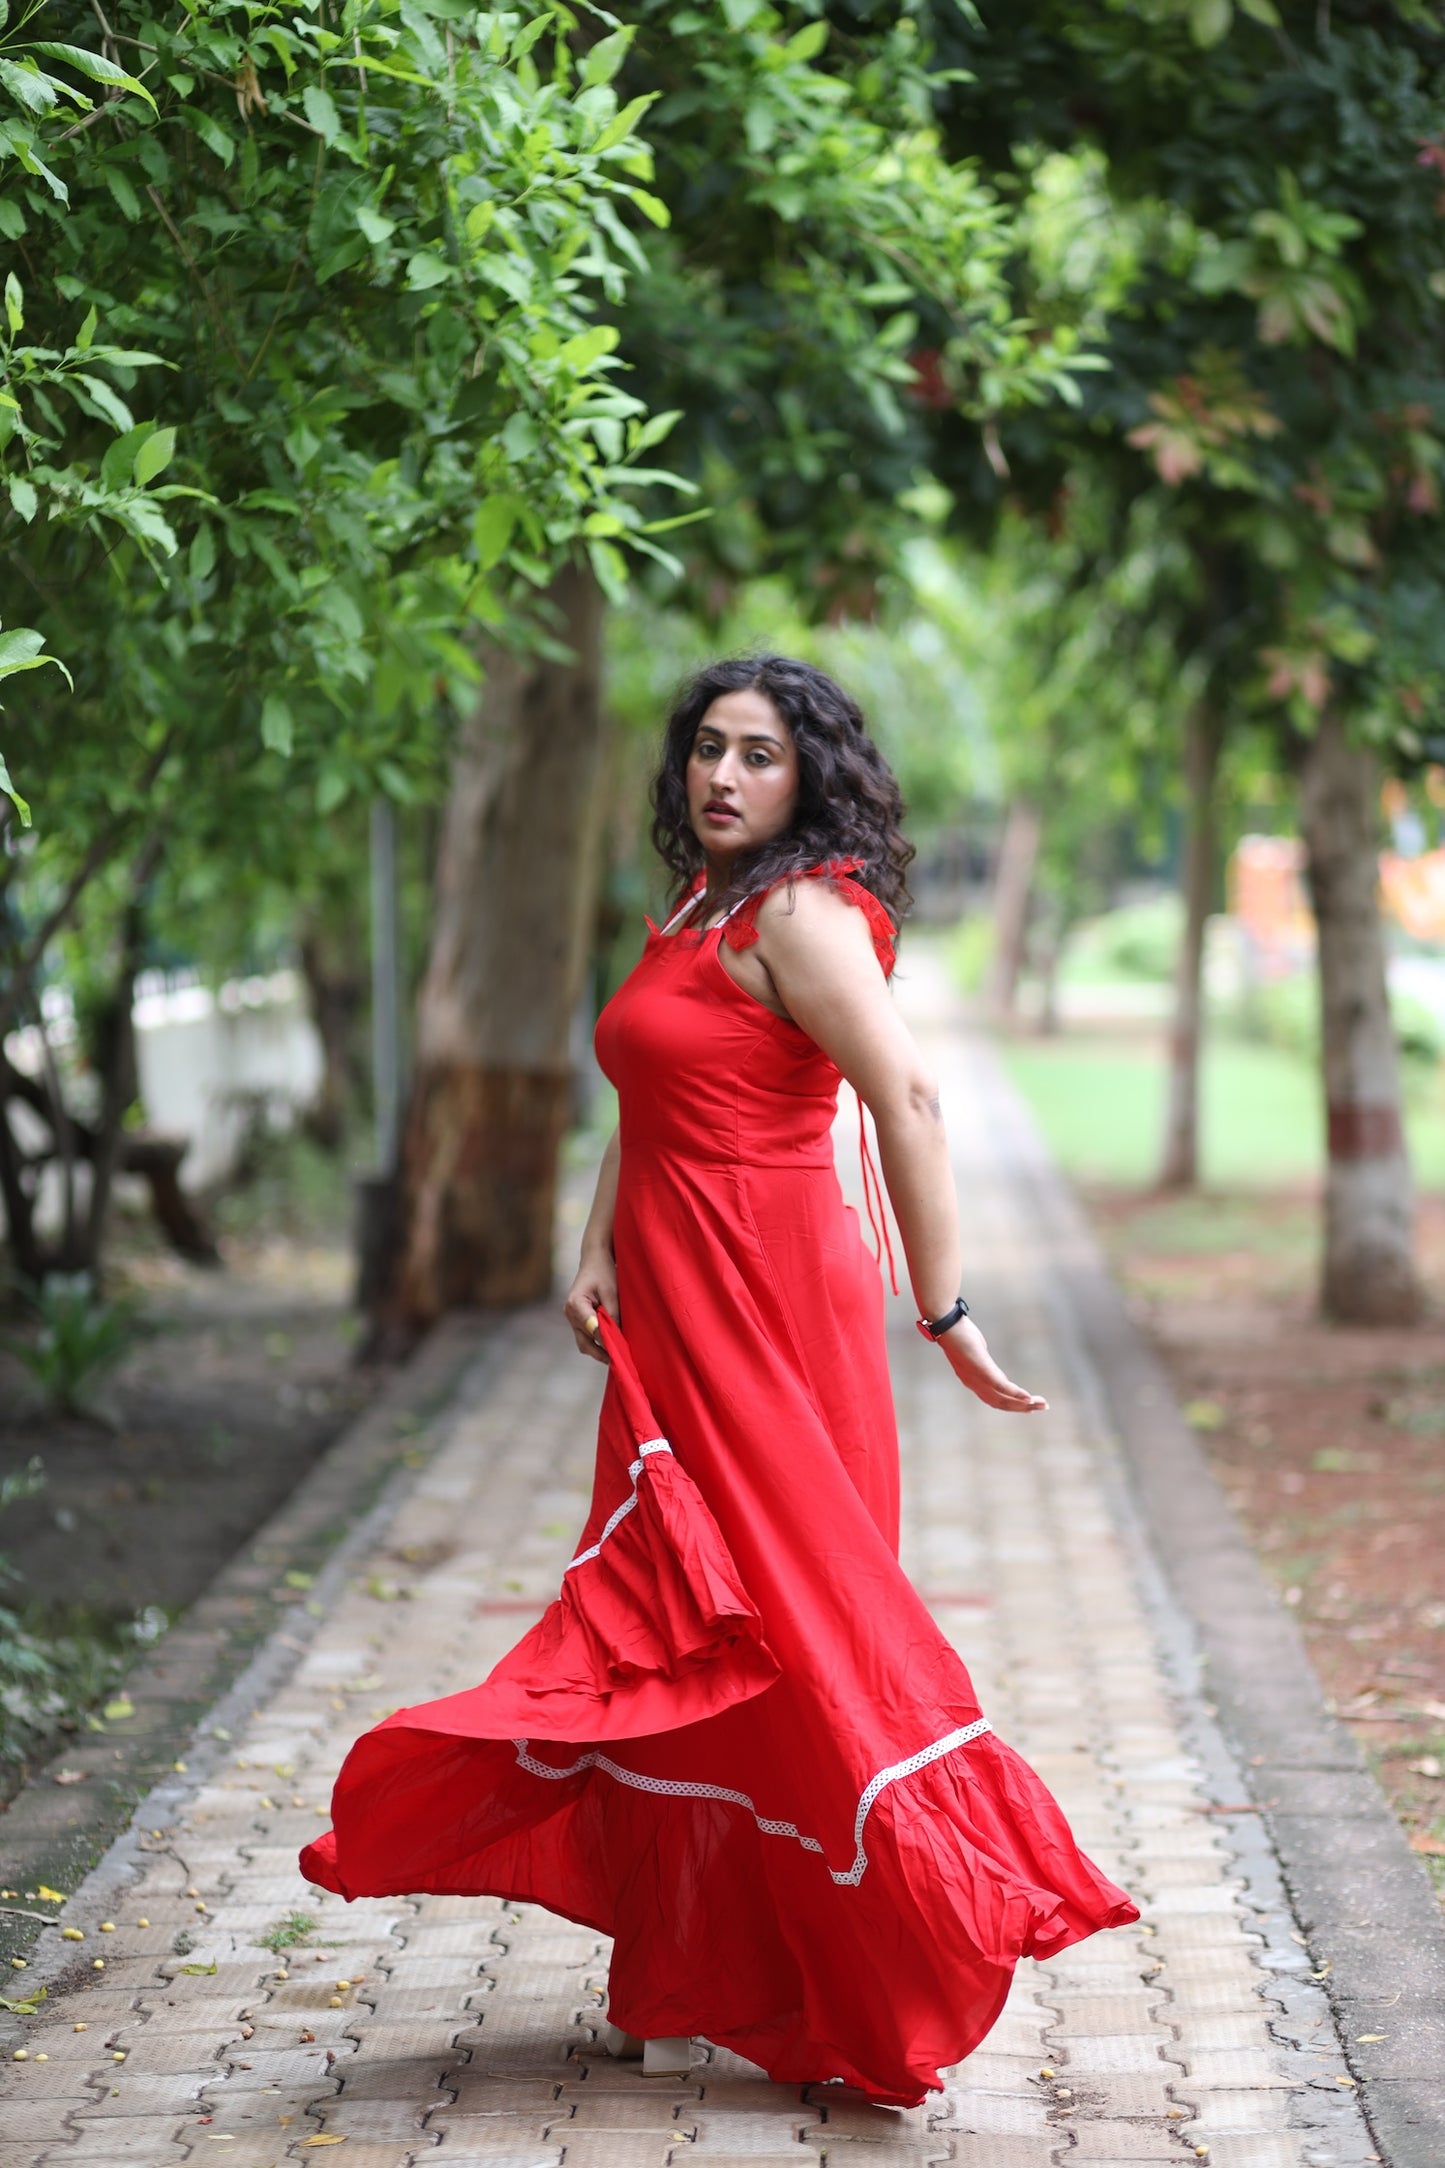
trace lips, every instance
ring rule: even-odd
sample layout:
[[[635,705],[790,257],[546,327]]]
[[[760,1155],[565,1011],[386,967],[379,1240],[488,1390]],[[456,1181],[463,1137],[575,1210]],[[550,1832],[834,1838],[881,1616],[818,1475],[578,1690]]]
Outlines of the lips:
[[[710,820],[724,822],[737,820],[741,817],[734,808],[720,801],[708,801],[703,808],[704,817]]]

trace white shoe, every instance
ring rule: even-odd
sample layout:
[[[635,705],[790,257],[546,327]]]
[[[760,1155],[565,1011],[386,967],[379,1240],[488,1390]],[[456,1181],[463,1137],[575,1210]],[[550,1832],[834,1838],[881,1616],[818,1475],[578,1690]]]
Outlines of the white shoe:
[[[646,2041],[643,2050],[643,2074],[647,2076],[688,2076],[692,2060],[692,2042],[690,2038],[673,2037]]]
[[[601,2036],[601,2043],[609,2056],[615,2059],[638,2060],[643,2057],[645,2044],[642,2039],[608,2022],[604,2027]]]

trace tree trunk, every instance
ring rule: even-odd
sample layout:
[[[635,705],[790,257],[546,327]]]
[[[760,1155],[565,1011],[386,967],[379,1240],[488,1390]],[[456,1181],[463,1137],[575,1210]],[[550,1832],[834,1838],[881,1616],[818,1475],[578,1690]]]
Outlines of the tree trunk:
[[[315,1142],[327,1151],[338,1151],[344,1142],[356,1098],[361,1065],[358,1055],[358,1033],[365,1006],[365,971],[353,955],[343,953],[342,944],[331,930],[313,920],[301,928],[298,949],[312,1016],[322,1051],[322,1078],[317,1097],[304,1116],[304,1127]]]
[[[1009,805],[999,852],[993,891],[993,948],[987,983],[987,1002],[992,1015],[1001,1022],[1011,1021],[1015,1013],[1019,980],[1022,970],[1035,871],[1041,836],[1041,816],[1035,804],[1020,797]]]
[[[1223,735],[1222,718],[1211,702],[1201,701],[1190,711],[1186,724],[1184,750],[1187,815],[1182,891],[1184,922],[1177,968],[1164,1145],[1159,1184],[1165,1190],[1185,1190],[1197,1187],[1199,1154],[1199,1070],[1203,1008],[1202,987],[1205,932],[1213,896],[1217,848],[1217,829],[1214,793]]]
[[[381,1317],[393,1330],[413,1331],[454,1306],[499,1306],[538,1299],[550,1292],[556,1167],[571,1097],[569,1034],[583,978],[598,868],[602,802],[601,597],[590,572],[572,566],[551,588],[573,656],[567,662],[488,651],[482,697],[457,746],[439,848],[431,954],[418,1002],[415,1065],[402,1141],[400,1249]]]
[[[1371,753],[1350,743],[1339,715],[1327,710],[1305,754],[1300,809],[1307,851],[1307,874],[1317,927],[1323,1067],[1328,1143],[1322,1306],[1327,1316],[1352,1323],[1386,1325],[1412,1322],[1420,1313],[1421,1292],[1413,1260],[1413,1198],[1402,1125],[1398,1051],[1389,1008],[1383,939],[1377,905],[1376,763]]]
[[[123,1124],[138,1094],[138,1066],[133,1014],[135,982],[145,950],[145,895],[160,855],[160,837],[153,837],[143,848],[132,871],[130,892],[123,917],[113,985],[96,1028],[93,1058],[102,1088],[91,1156],[91,1186],[81,1250],[70,1269],[86,1269],[98,1283],[102,1251],[114,1181],[123,1159]]]

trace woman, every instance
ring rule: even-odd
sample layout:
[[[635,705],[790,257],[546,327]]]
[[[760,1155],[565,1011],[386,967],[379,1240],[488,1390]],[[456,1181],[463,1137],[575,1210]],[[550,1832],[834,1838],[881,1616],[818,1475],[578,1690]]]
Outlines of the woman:
[[[1020,1955],[1046,1956],[1137,1911],[1077,1850],[1059,1809],[1032,1771],[990,1732],[963,1666],[898,1567],[898,1454],[884,1343],[881,1277],[836,1183],[831,1134],[840,1074],[871,1109],[923,1330],[965,1386],[994,1409],[1024,1415],[1045,1406],[1001,1371],[961,1299],[958,1217],[936,1089],[887,992],[908,859],[897,787],[848,695],[812,666],[768,656],[715,664],[692,681],[670,717],[655,797],[654,841],[678,884],[677,906],[598,1023],[597,1054],[619,1090],[620,1128],[606,1150],[566,1314],[580,1350],[609,1364],[592,1512],[556,1605],[479,1689],[392,1717],[354,1747],[335,1791],[335,1829],[302,1856],[308,1875],[351,1896],[425,1888],[527,1897],[613,1936],[609,2042],[620,2051],[648,2042],[648,2069],[685,2069],[691,2036],[724,2044],[786,2082],[846,2078],[877,2101],[913,2105],[992,2027]]]

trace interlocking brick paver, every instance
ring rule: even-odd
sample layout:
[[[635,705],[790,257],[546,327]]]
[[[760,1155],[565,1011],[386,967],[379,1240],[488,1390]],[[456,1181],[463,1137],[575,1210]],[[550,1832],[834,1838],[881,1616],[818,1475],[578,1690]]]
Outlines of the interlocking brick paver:
[[[45,2154],[46,2162],[137,2162],[153,2168],[184,2159],[190,2128],[189,2119],[170,2117],[127,2117],[105,2116],[74,2124],[75,2136],[70,2138],[51,2127],[49,2148]],[[14,2136],[25,2135],[16,2129]]]
[[[1049,1416],[1019,1424],[970,1403],[898,1303],[893,1348],[905,1466],[905,1564],[967,1662],[997,1728],[1033,1759],[1101,1866],[1138,1894],[1146,1921],[1019,1972],[996,2031],[925,2112],[880,2111],[826,2089],[773,2086],[739,2057],[701,2047],[689,2080],[660,2087],[597,2051],[608,1951],[596,1933],[499,1900],[433,1896],[344,1904],[307,1888],[294,1864],[352,1737],[389,1710],[480,1679],[527,1623],[519,1614],[477,1615],[480,1598],[552,1593],[586,1511],[599,1372],[566,1356],[552,1312],[518,1317],[487,1364],[485,1394],[466,1379],[433,1426],[434,1454],[281,1683],[161,1834],[142,1837],[130,1883],[106,1904],[117,1925],[100,1988],[54,1996],[30,2043],[51,2042],[52,2062],[0,2070],[0,2168],[215,2162],[259,2168],[331,2158],[307,2138],[337,2137],[340,2168],[782,2168],[888,2168],[951,2161],[961,2168],[1055,2168],[1207,2160],[1213,2168],[1360,2168],[1374,2150],[1333,2078],[1346,2072],[1320,1991],[1265,1970],[1270,1929],[1229,1831],[1210,1817],[1199,1742],[1208,1733],[1196,1685],[1165,1653],[1087,1358],[1033,1236],[1018,1116],[989,1064],[940,1031],[928,956],[914,958],[899,998],[916,1012],[950,1106],[968,1249],[991,1339],[1011,1370],[1050,1397]],[[260,1939],[293,1912],[316,1921],[314,1932],[278,1959]],[[365,1592],[372,1572],[406,1583],[410,1601],[382,1604]],[[1306,1971],[1295,1943],[1269,1961]]]
[[[1165,2131],[1131,2123],[1101,2122],[1080,2123],[1072,2128],[1073,2147],[1059,2157],[1065,2161],[1093,2164],[1093,2168],[1123,2168],[1123,2164],[1158,2163],[1177,2168],[1190,2157],[1182,2146]]]

